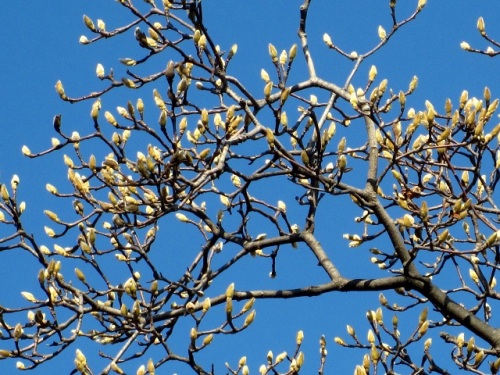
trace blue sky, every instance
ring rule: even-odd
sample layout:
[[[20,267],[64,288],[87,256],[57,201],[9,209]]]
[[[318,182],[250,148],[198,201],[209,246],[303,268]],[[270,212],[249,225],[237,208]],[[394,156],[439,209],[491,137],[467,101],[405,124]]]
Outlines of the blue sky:
[[[97,62],[120,71],[119,58],[137,56],[139,50],[123,44],[134,40],[132,33],[124,34],[117,42],[105,41],[88,47],[78,44],[79,35],[89,34],[82,21],[84,13],[93,19],[102,18],[110,29],[131,19],[115,1],[52,0],[44,2],[0,2],[0,10],[3,16],[3,32],[1,36],[0,78],[2,83],[0,94],[0,182],[8,183],[15,172],[21,179],[20,195],[27,202],[26,227],[43,240],[44,209],[68,207],[49,196],[44,187],[47,182],[67,187],[66,171],[60,153],[32,161],[23,157],[20,150],[25,143],[33,152],[48,148],[53,135],[52,118],[57,113],[63,113],[63,126],[83,132],[91,125],[89,114],[91,102],[72,105],[61,102],[54,90],[54,83],[61,78],[70,96],[79,96],[102,87],[94,73]],[[458,46],[464,40],[479,48],[487,47],[476,32],[477,17],[484,16],[488,33],[500,39],[498,20],[500,4],[497,0],[472,1],[458,0],[429,0],[429,4],[417,20],[402,29],[382,50],[367,60],[354,80],[355,86],[364,85],[369,67],[374,63],[378,69],[378,79],[387,78],[394,91],[405,89],[414,74],[419,77],[418,91],[410,100],[410,106],[423,108],[426,98],[442,109],[448,96],[456,101],[465,88],[473,96],[481,96],[486,85],[496,98],[500,92],[499,60],[466,53]],[[207,356],[215,362],[218,373],[223,373],[225,360],[234,365],[243,354],[249,358],[252,373],[256,374],[268,350],[278,353],[284,350],[293,351],[296,330],[304,329],[307,373],[315,372],[319,363],[318,340],[323,333],[327,338],[329,351],[327,366],[331,373],[352,373],[355,364],[360,363],[364,352],[339,348],[332,341],[334,336],[346,337],[345,324],[356,326],[364,339],[368,327],[364,316],[366,310],[378,308],[378,293],[350,295],[331,294],[314,299],[286,301],[258,301],[256,325],[240,335],[225,338]],[[253,91],[262,93],[263,85],[259,77],[260,68],[272,71],[266,45],[271,41],[280,51],[297,42],[298,8],[301,2],[296,0],[255,1],[205,0],[204,17],[218,44],[227,49],[234,43],[239,44],[238,52],[232,63],[232,75],[237,76]],[[310,45],[319,76],[340,84],[344,82],[352,64],[325,48],[322,37],[325,32],[345,51],[367,51],[378,41],[377,25],[391,28],[387,2],[357,1],[344,2],[313,1],[308,26]],[[238,267],[215,288],[220,291],[231,281],[236,281],[237,289],[254,288],[290,288],[325,282],[324,275],[317,274],[314,260],[306,252],[294,252],[280,263],[279,276],[272,281],[267,278],[269,267],[258,259],[252,264]],[[347,243],[341,239],[342,233],[353,231],[353,221],[331,221],[327,210],[316,233],[342,272],[348,277],[366,277],[362,267],[353,267],[354,260],[360,260],[372,273],[367,250],[347,249]],[[0,280],[5,285],[12,285],[0,291],[0,305],[24,304],[19,292],[36,284],[37,264],[22,254],[0,253],[3,269]],[[54,361],[33,372],[38,375],[63,368],[72,369],[75,345]],[[102,101],[111,108],[139,95],[125,90],[118,91]],[[304,79],[303,58],[299,55],[292,80]],[[0,361],[0,373],[14,373],[15,361]],[[401,0],[401,14],[408,14],[417,1]],[[181,234],[177,243],[184,249],[190,249],[189,236]],[[183,371],[166,365],[157,373],[166,374]],[[351,126],[344,135],[355,136],[356,129]],[[141,363],[135,362],[128,369],[132,374]],[[82,341],[81,350],[92,348]],[[150,92],[140,93],[150,101]],[[271,191],[270,197],[281,195]],[[342,201],[336,209],[344,209]],[[154,63],[164,66],[164,60]],[[0,237],[5,233],[0,225]],[[164,232],[166,242],[170,232]]]

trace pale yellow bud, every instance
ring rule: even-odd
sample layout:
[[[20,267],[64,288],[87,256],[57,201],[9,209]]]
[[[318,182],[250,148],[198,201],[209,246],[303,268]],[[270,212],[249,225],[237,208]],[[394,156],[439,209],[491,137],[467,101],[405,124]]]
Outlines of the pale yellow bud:
[[[246,327],[252,323],[254,321],[256,313],[256,310],[252,310],[247,316],[245,319],[244,324],[245,328]]]
[[[96,67],[96,76],[101,79],[104,78],[105,74],[105,70],[102,64],[98,63]]]
[[[79,42],[81,44],[88,44],[90,42],[88,38],[84,35],[82,35],[81,37],[80,35]]]
[[[22,326],[19,322],[14,328],[13,335],[15,341],[17,341],[21,338],[24,333],[24,331]]]
[[[197,44],[198,48],[202,51],[205,49],[207,41],[206,36],[204,34],[200,36],[198,41]]]
[[[55,234],[54,230],[49,227],[45,226],[44,225],[44,230],[47,235],[47,236],[52,237],[56,236],[55,235]]]
[[[277,62],[278,60],[278,53],[276,48],[273,44],[269,43],[268,47],[269,55],[270,55],[273,62]]]
[[[301,345],[303,341],[304,335],[303,331],[301,330],[300,329],[297,333],[296,337],[296,341],[297,345]]]
[[[65,93],[64,88],[61,81],[59,79],[56,83],[55,88],[57,93],[59,94],[60,98],[64,100],[68,98],[67,97]]]
[[[419,336],[422,337],[427,331],[429,327],[429,322],[430,321],[426,320],[421,325],[418,331],[419,332]]]
[[[204,338],[202,344],[204,345],[202,346],[206,346],[210,344],[213,340],[213,334],[210,334],[208,335]]]
[[[226,298],[231,299],[233,299],[232,298],[234,294],[234,289],[235,285],[236,284],[232,283],[227,287],[225,294]]]
[[[483,350],[482,350],[478,352],[475,357],[474,365],[478,365],[483,361],[485,354]]]
[[[146,375],[146,369],[144,365],[141,365],[138,369],[136,373],[136,375]]]
[[[377,75],[377,69],[375,65],[372,65],[369,72],[369,80],[370,82],[374,81]]]
[[[497,242],[498,235],[500,231],[495,231],[497,232],[493,232],[488,238],[485,243],[486,248],[487,247],[491,246]]]
[[[253,296],[251,299],[247,301],[241,311],[243,313],[251,309],[253,306],[255,302],[255,298]]]
[[[447,240],[449,236],[449,230],[447,229],[446,228],[443,232],[438,235],[438,244],[440,244]]]
[[[367,375],[367,373],[364,367],[362,366],[357,365],[354,372],[354,375]]]
[[[263,79],[266,83],[270,82],[270,78],[268,72],[267,74],[266,70],[262,69],[261,70],[260,75],[262,80]]]
[[[355,331],[353,327],[349,325],[346,326],[347,331],[350,336],[355,337],[356,333],[355,335]]]
[[[211,302],[210,298],[206,298],[203,302],[202,307],[203,312],[207,312],[210,308],[211,306]]]
[[[176,218],[182,222],[185,222],[186,223],[191,221],[187,218],[187,216],[181,213],[176,213]]]
[[[283,201],[279,200],[281,201],[278,201],[278,210],[282,212],[282,213],[286,213],[286,205]]]
[[[414,76],[411,81],[409,87],[409,91],[410,93],[414,91],[417,87],[418,83],[418,77],[416,76]]]
[[[21,292],[22,295],[27,301],[32,302],[36,302],[36,299],[32,293],[28,292]]]
[[[80,349],[76,349],[76,360],[82,364],[82,365],[86,365],[86,362],[87,364],[86,358],[83,353],[82,353]]]
[[[333,44],[330,36],[326,33],[323,36],[323,42],[329,47],[333,47]]]
[[[370,355],[372,362],[376,365],[378,362],[380,358],[380,354],[376,348],[376,347],[373,343],[371,347]]]
[[[287,353],[285,352],[283,352],[279,354],[276,358],[276,363],[280,363],[281,362],[287,357]]]
[[[293,44],[291,48],[290,49],[289,54],[290,62],[294,60],[296,56],[297,52],[297,44]]]
[[[380,25],[378,28],[378,35],[381,40],[384,40],[386,37],[386,32],[384,28]]]
[[[283,67],[286,63],[287,59],[287,52],[284,50],[283,50],[280,55],[279,58],[279,62]]]
[[[477,22],[477,28],[481,35],[485,35],[485,23],[483,17],[479,17],[478,21]]]
[[[77,277],[80,281],[84,282],[86,281],[84,273],[79,269],[77,268],[75,268],[75,273]]]
[[[31,154],[31,152],[29,148],[25,145],[23,145],[21,150],[23,154],[23,155],[28,156],[32,155]]]
[[[429,338],[425,340],[424,345],[424,350],[427,351],[430,347],[432,343],[432,338]]]
[[[427,0],[419,0],[418,3],[417,7],[417,11],[421,11],[423,9],[427,2]]]
[[[476,272],[471,268],[469,270],[469,274],[470,278],[474,281],[474,283],[478,284],[479,282],[479,278]]]
[[[272,88],[273,86],[271,81],[268,81],[264,88],[264,96],[267,98],[269,98],[271,94]]]
[[[470,355],[471,354],[475,347],[475,338],[473,337],[471,337],[468,342],[467,345],[467,351]]]
[[[246,356],[242,356],[244,357],[241,357],[238,363],[239,368],[240,367],[243,367],[246,363],[247,359]]]
[[[373,344],[375,341],[375,336],[372,330],[370,328],[369,332],[368,330],[367,339],[370,344]]]
[[[471,49],[470,45],[467,42],[463,41],[460,43],[460,47],[464,50],[466,50],[466,51]]]

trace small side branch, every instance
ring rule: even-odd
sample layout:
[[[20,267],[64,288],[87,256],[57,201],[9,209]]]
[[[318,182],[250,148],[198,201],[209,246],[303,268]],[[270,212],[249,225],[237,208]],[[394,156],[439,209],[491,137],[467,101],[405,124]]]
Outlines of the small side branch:
[[[311,54],[309,49],[306,31],[306,21],[309,8],[311,0],[305,0],[303,4],[301,5],[300,10],[300,21],[298,35],[301,41],[302,48],[306,61],[311,79],[317,78],[314,65]]]

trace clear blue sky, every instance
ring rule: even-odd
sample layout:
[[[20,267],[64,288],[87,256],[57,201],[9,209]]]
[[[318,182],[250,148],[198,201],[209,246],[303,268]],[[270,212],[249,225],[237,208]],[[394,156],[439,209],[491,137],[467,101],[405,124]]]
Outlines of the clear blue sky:
[[[3,25],[0,41],[2,52],[0,60],[0,131],[0,182],[8,183],[15,172],[21,179],[20,195],[27,203],[26,228],[48,243],[43,233],[44,217],[42,210],[68,207],[49,196],[44,187],[47,181],[67,188],[66,169],[59,154],[35,160],[24,159],[20,150],[25,143],[33,152],[48,148],[53,135],[52,116],[62,112],[65,127],[83,132],[91,126],[89,115],[90,103],[71,105],[60,101],[54,90],[54,83],[61,78],[70,96],[79,96],[102,87],[94,73],[97,62],[121,70],[118,58],[137,56],[138,50],[126,46],[122,42],[135,42],[131,31],[117,42],[102,42],[94,46],[82,46],[77,42],[81,34],[89,34],[82,21],[82,15],[87,13],[92,19],[103,18],[109,29],[131,19],[114,0],[52,0],[32,2],[4,1],[0,3]],[[364,85],[370,64],[378,67],[378,79],[387,78],[394,91],[405,89],[414,74],[419,77],[418,91],[411,99],[411,106],[422,108],[427,98],[438,108],[443,108],[446,97],[457,100],[462,90],[467,89],[471,96],[481,96],[486,85],[496,98],[500,93],[499,60],[465,53],[458,46],[463,39],[480,48],[486,47],[476,31],[476,21],[480,15],[485,17],[488,32],[500,40],[500,2],[496,0],[473,1],[459,0],[429,0],[429,4],[417,20],[402,29],[390,43],[366,62],[354,82],[356,86]],[[346,337],[345,324],[354,325],[364,340],[368,327],[364,316],[366,310],[378,307],[378,293],[350,295],[332,294],[318,298],[287,301],[258,301],[256,325],[240,335],[223,338],[206,355],[215,362],[217,373],[224,373],[224,361],[235,366],[242,354],[248,356],[252,374],[256,374],[268,351],[293,351],[296,331],[302,329],[305,333],[306,373],[315,373],[319,364],[318,339],[323,333],[327,338],[329,353],[326,373],[352,373],[355,365],[360,363],[364,352],[339,348],[333,342],[334,335]],[[266,45],[271,41],[280,51],[297,42],[298,10],[301,0],[254,1],[220,0],[205,0],[204,17],[218,44],[227,49],[234,43],[239,44],[238,52],[232,64],[232,75],[238,76],[253,91],[262,93],[261,68],[271,71]],[[330,2],[313,0],[308,27],[311,48],[319,76],[340,84],[344,83],[350,64],[324,47],[322,36],[326,31],[336,44],[346,51],[366,51],[378,41],[377,26],[391,27],[387,1],[366,1]],[[315,275],[317,269],[311,255],[302,250],[279,262],[279,276],[273,281],[266,277],[270,269],[261,261],[238,268],[224,278],[223,283],[235,281],[237,289],[272,288],[290,288],[325,282],[324,274]],[[331,221],[327,212],[322,212],[323,221],[318,229],[318,237],[342,272],[349,277],[366,277],[363,268],[353,265],[357,259],[372,271],[367,250],[349,249],[341,234],[354,231],[352,219]],[[22,254],[1,253],[0,306],[25,303],[19,293],[30,288],[35,292],[38,265]],[[78,345],[90,358],[88,343],[83,342],[68,349],[66,353],[37,370],[33,374],[68,373],[73,367],[74,351]],[[130,98],[130,91],[120,90],[102,101],[111,109]],[[0,361],[0,373],[15,373],[15,361]],[[402,14],[408,14],[418,1],[400,0]],[[161,374],[187,373],[168,365],[157,371]],[[189,249],[189,239],[184,235],[180,248]],[[142,94],[151,108],[150,88]],[[143,361],[126,368],[132,374]],[[65,273],[72,276],[72,264]],[[0,238],[6,233],[0,225]],[[304,74],[296,72],[296,80]]]

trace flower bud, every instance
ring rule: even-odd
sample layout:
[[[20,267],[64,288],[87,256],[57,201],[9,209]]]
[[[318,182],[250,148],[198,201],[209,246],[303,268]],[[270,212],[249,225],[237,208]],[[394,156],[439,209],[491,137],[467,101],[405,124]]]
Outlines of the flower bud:
[[[269,43],[268,48],[269,53],[272,59],[273,63],[276,63],[278,60],[278,53],[276,48],[273,44]]]
[[[477,28],[481,35],[485,35],[485,23],[483,17],[479,17],[478,21],[477,22]]]
[[[304,337],[304,334],[302,330],[300,330],[297,332],[296,341],[297,345],[301,345]]]
[[[244,323],[244,327],[246,327],[252,323],[254,321],[256,313],[256,310],[252,310],[247,316],[245,319]]]
[[[384,28],[380,25],[378,28],[378,35],[381,40],[384,40],[386,37],[386,32]]]
[[[326,33],[323,36],[323,40],[326,45],[331,48],[332,46],[333,48],[333,44],[330,36]]]
[[[426,321],[422,323],[418,331],[420,337],[424,336],[426,333],[429,327],[429,322],[427,319]]]

